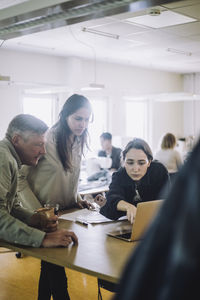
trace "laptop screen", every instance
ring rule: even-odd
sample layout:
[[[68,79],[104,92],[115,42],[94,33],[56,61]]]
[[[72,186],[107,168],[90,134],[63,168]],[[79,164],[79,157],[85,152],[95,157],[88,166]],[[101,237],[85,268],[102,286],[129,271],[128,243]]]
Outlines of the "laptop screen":
[[[122,229],[109,232],[108,231],[108,235],[114,237],[128,241],[136,241],[142,239],[143,234],[153,219],[161,205],[163,201],[164,200],[153,200],[155,201],[142,202],[138,203],[137,208],[136,215],[132,226],[132,230]]]

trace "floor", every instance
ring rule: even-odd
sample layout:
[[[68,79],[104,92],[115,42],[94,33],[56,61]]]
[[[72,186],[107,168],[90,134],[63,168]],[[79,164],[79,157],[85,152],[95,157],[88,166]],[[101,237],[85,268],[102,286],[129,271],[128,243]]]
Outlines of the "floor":
[[[40,260],[30,257],[16,258],[15,253],[9,250],[4,248],[0,248],[0,300],[37,300],[37,292],[38,282],[40,271]],[[97,279],[94,277],[68,269],[66,269],[68,279],[68,283],[70,298],[72,300],[98,300],[97,289]],[[101,288],[102,296],[103,300],[111,300],[113,295],[114,294]]]

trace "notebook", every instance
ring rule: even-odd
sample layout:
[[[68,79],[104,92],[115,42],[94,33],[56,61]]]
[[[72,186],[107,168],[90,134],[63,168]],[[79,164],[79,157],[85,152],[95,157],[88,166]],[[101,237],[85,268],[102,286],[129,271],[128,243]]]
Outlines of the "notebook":
[[[136,214],[132,227],[132,231],[131,228],[122,228],[118,230],[112,231],[107,233],[107,235],[127,241],[131,242],[132,241],[136,241],[142,239],[142,236],[144,232],[147,228],[150,223],[153,219],[161,205],[163,201],[164,200],[153,200],[155,201],[142,202],[138,203],[137,208]]]

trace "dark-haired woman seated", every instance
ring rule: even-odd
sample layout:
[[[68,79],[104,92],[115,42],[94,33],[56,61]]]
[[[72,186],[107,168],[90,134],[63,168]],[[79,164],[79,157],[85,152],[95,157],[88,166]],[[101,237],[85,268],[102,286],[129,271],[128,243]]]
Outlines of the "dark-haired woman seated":
[[[102,197],[98,195],[94,201],[101,206],[100,213],[111,219],[115,220],[122,216],[127,215],[128,220],[132,223],[134,219],[138,202],[156,200],[165,198],[164,194],[166,194],[170,186],[170,181],[168,172],[165,166],[161,163],[157,161],[153,161],[153,154],[148,144],[143,139],[135,138],[129,142],[122,153],[124,167],[122,167],[112,175],[112,181],[109,187],[109,190],[106,195],[106,201],[102,201]]]

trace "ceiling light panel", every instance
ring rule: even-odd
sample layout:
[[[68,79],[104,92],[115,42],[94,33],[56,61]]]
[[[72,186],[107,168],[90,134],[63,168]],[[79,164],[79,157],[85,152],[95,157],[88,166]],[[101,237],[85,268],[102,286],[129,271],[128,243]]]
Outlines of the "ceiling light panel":
[[[103,31],[108,31],[109,33],[116,34],[121,36],[121,35],[125,36],[134,33],[138,33],[143,32],[149,30],[147,29],[146,29],[142,26],[140,26],[128,23],[129,22],[117,21],[119,22],[114,22],[110,24],[101,25],[97,27],[95,27],[95,29]]]
[[[176,13],[172,11],[162,11],[160,15],[155,16],[147,15],[139,16],[127,19],[127,21],[153,28],[161,28],[175,25],[188,23],[197,21],[195,20],[197,19],[192,18]]]

